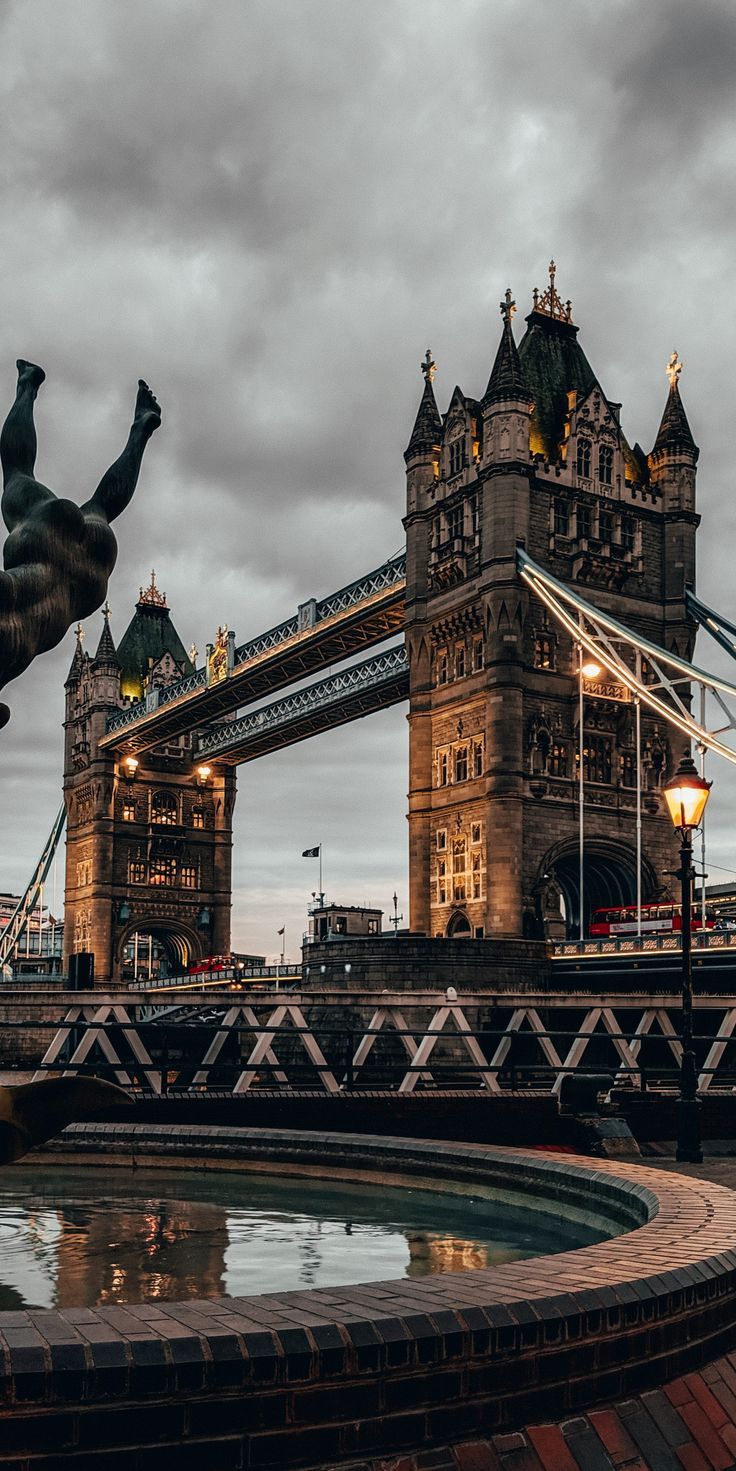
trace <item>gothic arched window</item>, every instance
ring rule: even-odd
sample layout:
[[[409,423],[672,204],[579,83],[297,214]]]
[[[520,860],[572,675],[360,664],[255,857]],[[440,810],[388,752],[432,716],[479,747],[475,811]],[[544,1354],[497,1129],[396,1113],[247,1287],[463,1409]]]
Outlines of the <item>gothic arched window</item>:
[[[164,791],[156,791],[151,797],[151,822],[162,825],[173,826],[178,825],[178,801],[171,793]]]
[[[577,442],[577,447],[576,468],[578,476],[586,478],[590,478],[591,472],[591,441],[584,437],[580,437]]]
[[[607,485],[611,485],[613,476],[613,450],[611,446],[603,444],[599,446],[598,463],[598,476],[601,483]]]

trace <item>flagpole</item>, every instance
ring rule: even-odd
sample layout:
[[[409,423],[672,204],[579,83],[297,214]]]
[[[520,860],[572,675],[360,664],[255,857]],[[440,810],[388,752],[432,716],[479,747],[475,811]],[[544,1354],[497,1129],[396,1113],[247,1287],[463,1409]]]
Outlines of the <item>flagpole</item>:
[[[322,845],[320,842],[319,849],[319,879],[320,901],[322,906],[324,906],[324,895],[322,877]]]

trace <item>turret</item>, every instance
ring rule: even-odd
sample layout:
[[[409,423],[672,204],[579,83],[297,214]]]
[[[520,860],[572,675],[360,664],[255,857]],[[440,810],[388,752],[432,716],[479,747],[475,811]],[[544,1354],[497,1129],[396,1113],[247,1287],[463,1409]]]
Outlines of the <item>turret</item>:
[[[481,401],[484,426],[484,463],[488,464],[520,460],[526,463],[529,459],[529,421],[534,405],[527,385],[512,331],[512,319],[517,309],[508,288],[500,306],[503,322],[502,334],[485,393]]]
[[[432,385],[437,368],[428,348],[421,367],[424,378],[424,389],[410,439],[404,457],[407,469],[407,511],[405,525],[407,536],[407,562],[409,570],[408,585],[415,588],[417,594],[422,595],[426,590],[426,573],[429,550],[428,527],[426,520],[420,519],[431,501],[439,473],[439,458],[443,433],[442,424]]]
[[[693,438],[679,391],[679,379],[684,365],[674,351],[667,364],[669,391],[658,433],[648,461],[652,486],[661,498],[664,527],[664,554],[663,577],[666,612],[663,640],[667,647],[686,657],[692,657],[696,629],[684,609],[684,588],[695,584],[695,535],[699,520],[695,510],[696,468],[699,452]]]
[[[662,496],[664,511],[695,511],[695,478],[699,450],[694,441],[679,391],[679,380],[683,365],[674,351],[667,365],[670,387],[662,418],[654,445],[648,459],[652,484],[656,486]]]

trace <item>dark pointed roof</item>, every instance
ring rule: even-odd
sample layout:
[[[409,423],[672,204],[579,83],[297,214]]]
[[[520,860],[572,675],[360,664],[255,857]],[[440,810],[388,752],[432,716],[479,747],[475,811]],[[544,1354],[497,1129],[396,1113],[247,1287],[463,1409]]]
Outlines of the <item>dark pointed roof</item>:
[[[154,574],[152,573],[150,586],[141,590],[134,616],[120,641],[117,651],[117,660],[121,669],[121,689],[123,694],[137,695],[142,692],[143,682],[152,667],[168,652],[186,674],[193,673],[194,667],[171,620],[166,598],[156,587]]]
[[[482,400],[483,406],[513,400],[531,403],[533,398],[525,377],[514,338],[511,323],[515,305],[511,300],[510,289],[506,294],[506,301],[500,305],[504,320],[501,338],[485,393]]]
[[[697,461],[699,452],[692,435],[679,391],[678,381],[681,364],[674,353],[667,370],[670,375],[670,387],[667,400],[657,436],[652,451],[652,455],[669,450],[689,451]]]
[[[425,384],[414,426],[404,457],[406,461],[417,453],[423,451],[430,451],[442,441],[442,424],[432,385],[436,369],[429,348],[421,366],[425,379]]]
[[[119,668],[119,660],[111,632],[109,622],[110,610],[107,603],[103,610],[103,628],[95,656],[95,663],[105,662]]]
[[[74,653],[66,681],[67,685],[77,682],[81,676],[84,666],[84,655],[82,642],[84,634],[80,623],[75,630],[76,636],[76,641]]]

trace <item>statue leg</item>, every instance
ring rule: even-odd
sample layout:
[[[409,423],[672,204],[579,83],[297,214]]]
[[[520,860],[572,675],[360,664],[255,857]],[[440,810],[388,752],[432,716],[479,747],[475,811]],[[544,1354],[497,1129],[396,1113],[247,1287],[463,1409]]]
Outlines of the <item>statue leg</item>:
[[[92,498],[82,506],[83,513],[97,515],[111,523],[128,505],[134,493],[146,444],[161,421],[161,413],[157,400],[144,381],[140,379],[133,421],[125,448],[120,456],[106,472]]]
[[[17,360],[18,380],[16,398],[0,433],[0,452],[5,490],[2,503],[3,518],[9,531],[13,529],[37,500],[49,498],[52,493],[33,479],[37,447],[37,441],[33,417],[33,407],[39,388],[45,377],[43,369],[24,360]]]

